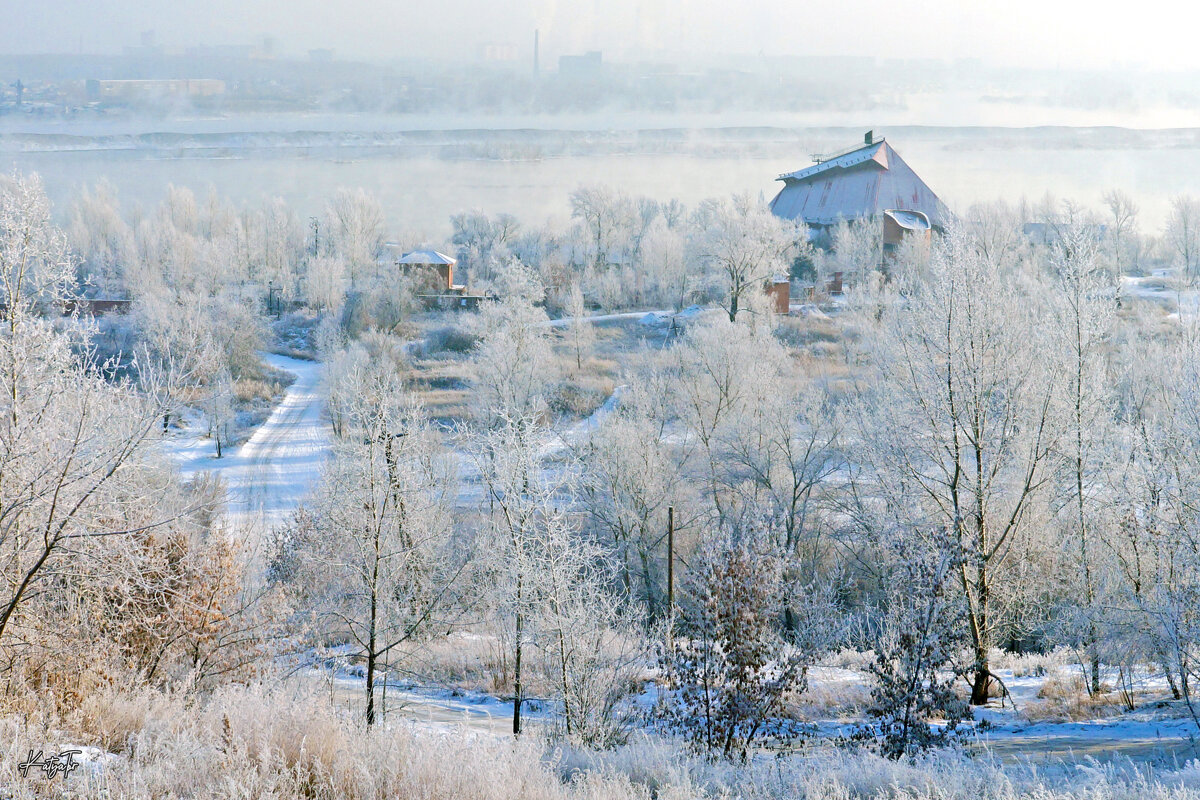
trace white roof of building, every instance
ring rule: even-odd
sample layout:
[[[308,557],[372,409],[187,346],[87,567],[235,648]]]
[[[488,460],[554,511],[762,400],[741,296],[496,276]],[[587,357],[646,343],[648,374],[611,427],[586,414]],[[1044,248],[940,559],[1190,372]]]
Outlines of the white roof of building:
[[[924,212],[911,210],[895,209],[885,209],[883,213],[891,218],[899,225],[904,228],[909,230],[920,231],[928,230],[932,227],[928,217]]]
[[[440,252],[432,250],[416,250],[405,254],[400,257],[396,263],[410,265],[455,265],[457,261],[453,258]]]
[[[873,144],[865,144],[858,148],[832,158],[828,158],[812,166],[779,176],[779,180],[790,181],[797,181],[804,180],[834,169],[845,169],[872,160],[878,162],[884,169],[888,169],[887,151],[884,147],[885,140],[881,139]]]

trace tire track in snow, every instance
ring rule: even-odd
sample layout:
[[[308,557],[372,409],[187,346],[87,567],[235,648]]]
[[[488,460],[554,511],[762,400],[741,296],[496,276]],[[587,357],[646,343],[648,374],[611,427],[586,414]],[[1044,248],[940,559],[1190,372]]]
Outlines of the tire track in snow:
[[[264,533],[286,522],[290,514],[306,497],[317,481],[331,448],[332,430],[326,417],[322,386],[322,367],[321,363],[264,353],[262,360],[274,368],[291,373],[296,379],[267,419],[238,450],[220,459],[212,458],[211,444],[197,436],[186,436],[168,445],[184,477],[204,472],[220,476],[226,487],[226,519],[232,528],[253,539],[252,544],[256,546]]]

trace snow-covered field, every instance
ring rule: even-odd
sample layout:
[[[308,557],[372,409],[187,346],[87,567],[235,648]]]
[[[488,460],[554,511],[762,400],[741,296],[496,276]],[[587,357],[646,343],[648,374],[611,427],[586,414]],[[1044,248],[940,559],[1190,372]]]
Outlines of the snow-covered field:
[[[1176,269],[1155,270],[1153,275],[1141,277],[1122,276],[1121,289],[1122,294],[1158,304],[1168,311],[1170,318],[1191,321],[1200,316],[1200,293],[1195,286],[1190,286],[1181,281]]]
[[[1181,704],[1167,701],[1166,683],[1160,677],[1144,674],[1135,681],[1135,690],[1141,697],[1137,711],[1069,721],[1030,720],[1024,712],[1036,709],[1044,699],[1040,694],[1048,681],[1069,679],[1083,674],[1076,663],[1047,668],[1044,674],[1016,674],[1012,668],[995,670],[1011,691],[1011,699],[974,710],[975,718],[959,727],[958,745],[966,752],[991,755],[1001,760],[1053,767],[1117,759],[1179,765],[1197,757],[1194,725]],[[382,698],[386,682],[386,717],[433,729],[457,729],[504,737],[511,734],[512,700],[474,689],[454,688],[390,677],[377,683],[377,698]],[[860,709],[847,708],[869,695],[870,677],[861,670],[819,665],[809,670],[809,690],[798,700],[817,703],[816,714],[807,718],[805,740],[815,745],[847,737],[869,720]],[[324,658],[311,672],[329,683],[332,695],[353,712],[361,707],[365,683],[363,667],[349,667],[335,659]],[[629,701],[640,718],[636,725],[651,733],[655,727],[650,714],[658,694],[658,685],[650,681]],[[545,701],[533,700],[523,707],[522,718],[538,726],[552,722],[555,709]],[[838,706],[838,702],[851,697],[848,706]],[[1105,682],[1116,674],[1105,670]]]

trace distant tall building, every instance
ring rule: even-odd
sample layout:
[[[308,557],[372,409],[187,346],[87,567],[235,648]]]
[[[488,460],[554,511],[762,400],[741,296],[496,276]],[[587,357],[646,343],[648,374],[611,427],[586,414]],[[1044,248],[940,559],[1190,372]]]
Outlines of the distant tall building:
[[[518,59],[517,48],[515,44],[508,43],[486,42],[478,45],[478,56],[480,61],[490,63],[515,63]]]
[[[231,60],[248,60],[255,57],[258,53],[256,46],[247,44],[226,44],[222,45],[197,45],[186,48],[185,55],[190,58],[197,58]]]
[[[147,59],[159,57],[163,55],[163,49],[158,44],[156,38],[156,34],[154,30],[144,30],[139,35],[139,45],[135,46],[124,46],[123,53],[126,57]]]
[[[581,55],[564,55],[559,57],[559,75],[565,77],[594,77],[599,75],[603,69],[602,55],[601,51],[590,51]]]

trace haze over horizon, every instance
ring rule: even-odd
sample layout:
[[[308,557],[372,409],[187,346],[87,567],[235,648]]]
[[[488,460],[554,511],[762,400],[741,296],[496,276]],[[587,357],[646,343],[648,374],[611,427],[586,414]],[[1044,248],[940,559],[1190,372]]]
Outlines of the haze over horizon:
[[[533,30],[540,30],[544,64],[562,54],[601,49],[609,59],[696,58],[739,53],[768,56],[819,56],[846,55],[949,60],[976,58],[1003,67],[1200,70],[1200,51],[1193,47],[1191,25],[1162,25],[1162,19],[1178,16],[1178,5],[1156,0],[1141,5],[1139,14],[1102,14],[1081,2],[1014,0],[1005,6],[925,0],[900,5],[874,0],[839,7],[797,2],[782,8],[766,0],[577,0],[449,0],[434,8],[408,0],[344,0],[336,5],[316,0],[208,0],[116,0],[103,4],[74,0],[45,0],[35,6],[1,0],[7,18],[18,20],[0,30],[0,52],[11,54],[58,53],[116,54],[137,43],[140,31],[152,30],[165,48],[249,43],[270,35],[280,56],[301,55],[314,48],[333,48],[340,58],[378,61],[401,58],[472,61],[482,43],[513,45],[519,59],[531,58]]]

